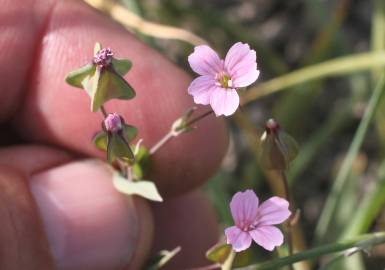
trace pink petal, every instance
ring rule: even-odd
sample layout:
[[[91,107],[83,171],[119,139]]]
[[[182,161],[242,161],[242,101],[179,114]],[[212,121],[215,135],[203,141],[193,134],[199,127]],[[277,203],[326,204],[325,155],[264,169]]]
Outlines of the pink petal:
[[[215,85],[215,79],[211,76],[199,76],[191,82],[190,86],[188,88],[188,93],[193,96],[194,100],[196,104],[208,105],[210,102],[210,97],[212,92],[216,86]]]
[[[277,228],[273,226],[261,226],[263,227],[258,227],[258,228],[249,232],[250,235],[255,242],[267,250],[271,251],[276,247],[274,246],[279,246],[283,244],[283,235],[281,231]]]
[[[255,220],[257,213],[258,206],[259,202],[258,198],[255,193],[251,190],[247,190],[244,192],[237,192],[233,197],[230,203],[231,214],[232,214],[235,223],[239,228],[247,227],[252,224]]]
[[[231,226],[233,227],[230,227],[225,230],[225,234],[227,239],[227,244],[231,244],[234,250],[234,251],[239,252],[245,250],[250,247],[252,240],[251,236],[248,233],[241,230],[237,227],[235,226]]]
[[[249,45],[244,43],[238,42],[231,47],[228,52],[226,56],[224,65],[225,69],[229,74],[235,87],[245,87],[255,82],[257,79],[260,73],[257,69],[256,56],[256,52],[250,49]]]
[[[289,207],[289,203],[285,199],[278,197],[272,197],[261,204],[257,211],[258,211],[257,216],[257,224],[260,225],[272,225],[279,224],[285,221],[291,214],[291,213],[288,208]]]
[[[188,60],[191,67],[194,71],[200,75],[210,75],[215,76],[215,74],[223,70],[223,62],[218,56],[215,51],[212,50],[209,46],[205,45],[195,46],[193,53],[189,55]]]
[[[236,111],[238,107],[240,102],[238,93],[233,89],[226,89],[219,87],[217,87],[212,91],[210,99],[210,104],[212,108],[216,115],[217,116],[223,115],[227,116],[231,115]]]

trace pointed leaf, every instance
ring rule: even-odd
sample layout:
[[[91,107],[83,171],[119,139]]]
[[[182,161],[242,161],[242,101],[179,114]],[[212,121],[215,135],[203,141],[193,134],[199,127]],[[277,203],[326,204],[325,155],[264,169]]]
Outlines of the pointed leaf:
[[[101,150],[106,151],[107,151],[107,141],[108,143],[107,133],[104,131],[99,131],[93,138],[93,142],[96,147]]]
[[[94,55],[98,53],[102,48],[102,47],[101,43],[97,42],[96,42],[94,46]]]
[[[138,152],[135,156],[135,162],[132,168],[134,177],[136,179],[142,179],[147,176],[151,166],[151,156],[148,150],[148,149],[143,146],[140,146]]]
[[[66,82],[70,85],[79,88],[83,88],[83,82],[85,79],[88,80],[90,76],[91,78],[95,72],[96,68],[95,66],[91,64],[87,64],[87,65],[75,70],[68,73],[65,79]]]
[[[115,173],[113,177],[113,183],[115,187],[118,191],[128,195],[137,195],[145,198],[149,200],[155,201],[162,202],[163,200],[158,191],[154,183],[150,181],[143,181],[145,180],[135,182],[127,180],[118,173]]]
[[[126,161],[130,161],[134,160],[134,156],[133,153],[128,144],[127,141],[124,140],[121,135],[117,134],[112,134],[108,136],[107,156],[107,160],[111,163],[116,157],[118,157]]]
[[[93,112],[97,111],[100,107],[102,105],[107,101],[114,98],[121,99],[131,99],[135,97],[135,92],[131,86],[118,74],[114,71],[110,69],[97,69],[93,78],[94,83],[92,88],[88,90],[90,96],[92,101],[91,105],[91,109]]]
[[[123,133],[128,143],[129,143],[136,137],[138,132],[137,128],[131,125],[124,124],[123,129]]]
[[[118,59],[112,58],[112,65],[114,70],[121,76],[122,76],[126,75],[131,68],[132,66],[132,62],[126,59]]]
[[[227,244],[218,244],[210,248],[206,253],[206,258],[211,261],[216,263],[223,264],[227,259],[231,253],[232,249],[231,245]]]

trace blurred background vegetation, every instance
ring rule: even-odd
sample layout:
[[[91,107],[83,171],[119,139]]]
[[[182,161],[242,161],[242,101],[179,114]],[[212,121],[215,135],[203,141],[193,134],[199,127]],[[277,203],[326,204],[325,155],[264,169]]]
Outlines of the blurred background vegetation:
[[[233,224],[228,207],[231,196],[237,191],[252,187],[263,200],[273,194],[283,195],[282,181],[276,174],[260,170],[256,157],[258,142],[265,121],[273,116],[286,131],[296,139],[300,146],[299,155],[292,165],[288,174],[294,199],[301,212],[300,221],[295,231],[296,248],[300,249],[351,237],[368,232],[385,230],[385,214],[383,207],[385,200],[385,101],[381,96],[384,85],[380,80],[385,64],[385,0],[156,0],[116,0],[111,3],[123,5],[128,11],[149,22],[185,29],[198,37],[177,33],[172,37],[170,29],[157,28],[139,23],[128,28],[188,72],[191,72],[186,59],[193,49],[194,44],[202,42],[199,38],[204,39],[223,56],[231,45],[238,41],[246,42],[257,51],[257,61],[262,74],[254,88],[249,90],[252,94],[244,93],[244,107],[228,121],[231,131],[231,147],[221,169],[205,187],[218,211],[218,215],[223,225]],[[330,269],[385,269],[385,246],[379,246],[372,251],[370,257],[357,253],[342,263],[329,264]],[[255,246],[255,261],[270,256]],[[296,265],[297,269],[310,269],[309,264]],[[133,20],[120,16],[115,17],[122,22]],[[100,8],[114,17],[109,7]],[[320,261],[329,262],[332,256]],[[315,270],[321,264],[313,264]],[[157,38],[162,33],[164,38]]]

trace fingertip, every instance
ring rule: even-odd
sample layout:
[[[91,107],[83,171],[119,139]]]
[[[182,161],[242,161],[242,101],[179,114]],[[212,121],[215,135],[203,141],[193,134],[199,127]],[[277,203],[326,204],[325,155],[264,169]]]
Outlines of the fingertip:
[[[55,263],[58,269],[120,269],[131,263],[139,265],[143,262],[152,240],[152,225],[150,212],[144,201],[120,194],[113,187],[111,180],[111,170],[101,162],[93,160],[74,162],[34,175],[30,180],[31,190],[39,209]]]

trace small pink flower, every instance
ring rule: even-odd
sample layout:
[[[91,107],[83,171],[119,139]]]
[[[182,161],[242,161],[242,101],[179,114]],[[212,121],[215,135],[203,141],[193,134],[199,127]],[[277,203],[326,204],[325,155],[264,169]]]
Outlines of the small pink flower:
[[[228,116],[233,114],[239,106],[239,96],[236,90],[239,88],[248,86],[256,81],[260,73],[257,69],[256,56],[256,52],[250,49],[249,45],[239,42],[231,47],[226,55],[225,60],[221,60],[216,53],[208,45],[202,45],[195,47],[194,52],[187,58],[192,69],[201,76],[192,81],[188,89],[188,93],[192,95],[196,104],[206,105],[210,104],[213,110],[217,116],[223,115]]]
[[[123,127],[123,125],[121,117],[116,113],[111,113],[105,118],[104,123],[105,127],[108,133],[109,132],[116,133],[121,131]]]
[[[252,240],[267,250],[272,251],[275,247],[283,244],[283,234],[277,227],[273,226],[284,222],[291,214],[288,208],[289,204],[286,200],[278,197],[273,197],[267,200],[260,205],[258,198],[253,190],[247,190],[244,192],[237,192],[233,197],[230,203],[231,212],[236,226],[229,227],[224,231],[227,239],[227,243],[232,245],[233,249],[237,252],[242,251],[250,247]]]

